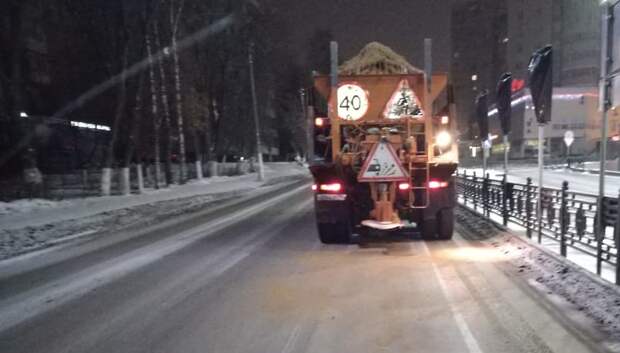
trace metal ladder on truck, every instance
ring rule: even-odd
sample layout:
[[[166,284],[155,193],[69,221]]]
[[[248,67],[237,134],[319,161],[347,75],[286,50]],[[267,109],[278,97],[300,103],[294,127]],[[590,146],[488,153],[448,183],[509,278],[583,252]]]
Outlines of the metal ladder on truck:
[[[413,136],[417,146],[419,144],[418,139],[421,135],[424,139],[424,143],[421,145],[425,147],[421,155],[416,148],[416,151],[413,162],[410,158],[408,165],[408,170],[411,180],[409,200],[409,208],[416,209],[420,209],[428,207],[430,198],[429,186],[430,178],[429,155],[429,145],[426,136],[426,123],[417,119],[407,118],[407,132],[408,136]],[[420,195],[423,195],[423,204],[416,204]],[[419,176],[420,174],[424,177],[420,180]]]

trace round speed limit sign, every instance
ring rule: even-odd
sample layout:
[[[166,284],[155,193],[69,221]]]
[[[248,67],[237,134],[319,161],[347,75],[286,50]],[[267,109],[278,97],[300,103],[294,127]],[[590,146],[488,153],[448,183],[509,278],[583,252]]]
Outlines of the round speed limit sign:
[[[337,91],[337,110],[339,118],[346,120],[357,120],[363,117],[366,113],[368,109],[368,96],[365,90],[357,84],[342,84]]]

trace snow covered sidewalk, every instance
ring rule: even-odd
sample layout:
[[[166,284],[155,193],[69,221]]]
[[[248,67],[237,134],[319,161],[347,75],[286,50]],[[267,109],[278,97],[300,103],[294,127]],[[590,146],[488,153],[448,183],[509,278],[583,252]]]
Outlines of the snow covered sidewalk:
[[[495,223],[464,207],[458,207],[456,212],[457,228],[460,234],[469,239],[480,241],[485,247],[478,250],[477,254],[497,263],[507,274],[516,279],[521,279],[535,291],[557,307],[562,314],[579,323],[579,327],[599,337],[601,344],[618,352],[620,337],[620,287],[608,282],[588,271],[578,264],[556,254],[552,251],[525,238],[502,229]]]
[[[191,212],[201,209],[210,204],[255,190],[262,186],[309,177],[308,169],[295,163],[268,163],[265,168],[266,182],[258,182],[256,174],[230,177],[215,177],[198,181],[194,180],[184,185],[177,185],[157,190],[147,190],[144,194],[123,196],[92,197],[62,201],[36,200],[23,200],[7,203],[0,203],[0,260],[53,245],[60,242],[105,231],[109,232],[121,229],[131,225],[142,224],[152,224],[163,218]]]

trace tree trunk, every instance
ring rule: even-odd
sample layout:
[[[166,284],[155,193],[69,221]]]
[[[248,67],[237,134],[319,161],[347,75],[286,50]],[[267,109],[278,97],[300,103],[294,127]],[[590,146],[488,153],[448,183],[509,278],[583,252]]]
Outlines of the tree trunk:
[[[129,195],[131,194],[130,173],[129,167],[125,167],[125,166],[120,169],[119,180],[120,186],[120,190],[122,195]]]
[[[161,174],[160,155],[160,130],[161,120],[158,114],[158,90],[154,66],[154,62],[152,54],[152,46],[150,34],[147,27],[145,38],[148,59],[151,96],[151,108],[154,130],[154,166],[155,170],[154,175],[154,188],[159,190],[159,183]]]
[[[137,188],[138,194],[142,194],[144,191],[144,183],[143,170],[143,166],[141,162],[138,162],[136,165],[137,186]]]
[[[192,131],[192,139],[194,144],[195,156],[196,177],[199,180],[203,179],[202,162],[202,157],[200,151],[200,144],[199,137],[197,132],[194,128]]]
[[[175,16],[174,11],[174,1],[170,0],[170,24],[173,29],[171,39],[175,79],[177,124],[179,143],[180,167],[180,176],[179,181],[182,185],[186,180],[186,154],[184,128],[182,103],[181,88],[181,79],[179,59],[177,48],[177,36],[179,21],[184,5],[184,0],[180,0],[179,8]]]
[[[8,37],[9,48],[2,48],[7,57],[6,67],[1,65],[0,70],[9,77],[0,77],[0,83],[4,83],[0,90],[0,99],[4,93],[7,102],[6,107],[6,114],[9,115],[9,121],[8,127],[11,131],[8,135],[9,141],[11,148],[5,151],[0,151],[0,167],[17,155],[22,154],[22,160],[24,157],[23,152],[28,150],[31,142],[34,135],[32,131],[22,131],[19,122],[21,112],[25,110],[25,85],[24,74],[25,52],[25,40],[23,20],[25,4],[19,1],[11,1],[2,9],[7,12],[8,16],[3,14],[0,21],[8,20]],[[26,168],[22,161],[22,170]],[[36,168],[36,160],[34,168]]]
[[[204,163],[213,159],[212,150],[212,141],[211,134],[213,130],[211,120],[212,115],[211,110],[211,99],[208,99],[203,118],[204,129],[203,148],[203,153]]]
[[[114,160],[114,150],[118,136],[120,123],[122,117],[125,109],[126,99],[126,72],[129,47],[126,45],[123,51],[123,54],[121,70],[121,80],[119,88],[116,110],[111,133],[111,137],[107,148],[103,171],[102,170],[101,193],[104,197],[110,195],[111,191],[111,170]]]
[[[172,130],[170,120],[170,112],[167,89],[167,78],[162,55],[158,56],[158,63],[160,78],[160,90],[163,110],[164,118],[164,129],[166,134],[165,143],[165,160],[164,158],[165,165],[164,169],[166,182],[166,186],[170,185],[172,181],[172,168],[171,164],[172,146]],[[154,29],[156,47],[160,52],[162,49],[158,26],[155,22]]]
[[[142,73],[140,77],[135,101],[134,114],[129,134],[127,139],[125,155],[123,159],[121,167],[122,167],[120,175],[121,191],[122,195],[129,195],[131,192],[131,184],[129,168],[134,154],[138,148],[140,141],[140,128],[142,117],[142,95],[144,80],[144,76]]]

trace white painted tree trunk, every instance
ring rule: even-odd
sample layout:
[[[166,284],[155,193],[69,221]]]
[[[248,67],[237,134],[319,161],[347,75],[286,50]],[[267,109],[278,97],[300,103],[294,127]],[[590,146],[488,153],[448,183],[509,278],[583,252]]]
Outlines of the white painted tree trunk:
[[[120,171],[120,186],[121,194],[124,195],[130,195],[131,191],[130,178],[130,171],[128,167],[122,167]]]
[[[112,169],[110,168],[104,168],[102,169],[101,182],[101,195],[104,196],[109,196],[111,193],[111,179]]]
[[[218,163],[215,161],[208,161],[208,165],[207,166],[209,177],[214,177],[218,176]]]
[[[136,165],[137,185],[138,189],[137,190],[139,194],[142,194],[144,191],[144,181],[142,165],[143,164],[139,163]]]
[[[200,160],[196,160],[195,162],[196,174],[198,180],[202,180],[203,178],[202,163]]]

